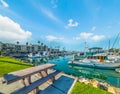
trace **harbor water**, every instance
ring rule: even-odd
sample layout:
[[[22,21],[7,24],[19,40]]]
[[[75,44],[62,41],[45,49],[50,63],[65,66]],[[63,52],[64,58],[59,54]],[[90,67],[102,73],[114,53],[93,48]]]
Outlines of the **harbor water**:
[[[102,82],[106,82],[113,86],[120,88],[120,73],[115,72],[117,71],[111,70],[105,70],[101,69],[89,68],[77,66],[73,66],[68,64],[68,62],[72,56],[66,56],[62,57],[58,57],[53,59],[46,60],[45,62],[42,62],[44,61],[38,58],[35,59],[35,58],[30,61],[32,62],[36,65],[38,65],[46,63],[52,63],[57,65],[54,67],[54,69],[59,70],[67,74],[68,74],[80,77],[81,76],[86,77],[84,78],[94,79],[94,78]]]

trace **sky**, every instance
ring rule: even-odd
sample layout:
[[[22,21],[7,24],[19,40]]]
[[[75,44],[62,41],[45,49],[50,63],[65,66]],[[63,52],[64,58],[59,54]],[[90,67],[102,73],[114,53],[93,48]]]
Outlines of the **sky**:
[[[116,38],[118,35],[120,31],[120,0],[0,0],[0,41],[10,43],[15,43],[19,40],[20,44],[24,44],[28,42],[32,44],[37,44],[38,41],[42,42],[47,45],[51,47],[57,47],[64,48],[67,50],[77,50],[79,51],[84,50],[85,46],[85,42],[88,48],[93,47],[102,47],[103,49],[107,49],[109,45],[109,39],[110,41],[110,47],[116,47],[116,48],[120,47],[120,43],[119,41],[120,37],[116,40]],[[116,41],[114,44],[115,39]]]

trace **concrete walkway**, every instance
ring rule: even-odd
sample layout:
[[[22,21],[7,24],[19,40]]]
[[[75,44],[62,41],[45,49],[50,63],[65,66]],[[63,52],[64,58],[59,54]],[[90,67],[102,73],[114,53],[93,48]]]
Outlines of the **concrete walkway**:
[[[40,92],[42,92],[39,94],[67,94],[67,91],[68,93],[72,85],[76,78],[74,76],[68,75],[64,73],[61,73],[59,74],[55,77],[56,81],[55,80],[53,86],[52,83],[49,81],[45,83],[40,86],[39,87]],[[4,80],[1,76],[0,81],[0,94],[10,94],[10,93],[23,87],[22,83],[20,82],[22,81],[18,81],[8,85],[6,84],[2,84],[3,79]],[[34,81],[41,78],[42,77],[40,77],[37,75],[33,75],[32,77],[32,81]],[[54,71],[55,70],[49,70],[48,72],[50,73]],[[45,92],[47,93],[44,93]]]
[[[63,76],[63,74],[61,77],[54,81],[54,83],[52,84],[44,90],[39,92],[41,93],[39,94],[67,94],[73,83],[75,79],[71,78],[67,76]]]

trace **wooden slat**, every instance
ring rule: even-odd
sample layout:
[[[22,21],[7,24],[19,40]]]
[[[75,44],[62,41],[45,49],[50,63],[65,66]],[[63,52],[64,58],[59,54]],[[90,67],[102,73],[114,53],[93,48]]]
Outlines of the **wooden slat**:
[[[59,71],[55,71],[55,72],[47,75],[47,76],[40,79],[32,83],[28,86],[24,87],[21,89],[12,93],[13,94],[26,94],[35,89],[39,86],[47,81],[59,73],[61,72]]]
[[[36,73],[38,73],[42,71],[50,68],[55,66],[55,64],[46,64],[42,65],[34,67],[28,68],[23,70],[19,70],[19,71],[9,73],[4,75],[5,81],[6,79],[7,84],[9,84],[16,81],[24,78],[32,75]]]

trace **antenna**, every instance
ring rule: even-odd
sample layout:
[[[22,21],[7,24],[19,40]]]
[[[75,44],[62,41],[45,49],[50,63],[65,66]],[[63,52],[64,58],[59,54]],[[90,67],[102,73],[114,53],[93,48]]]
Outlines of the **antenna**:
[[[113,44],[112,48],[113,48],[118,38],[119,38],[120,32],[119,32]]]
[[[108,51],[110,48],[110,38],[109,40]]]
[[[87,48],[88,48],[87,43],[85,40],[85,47],[84,52],[86,52]]]

